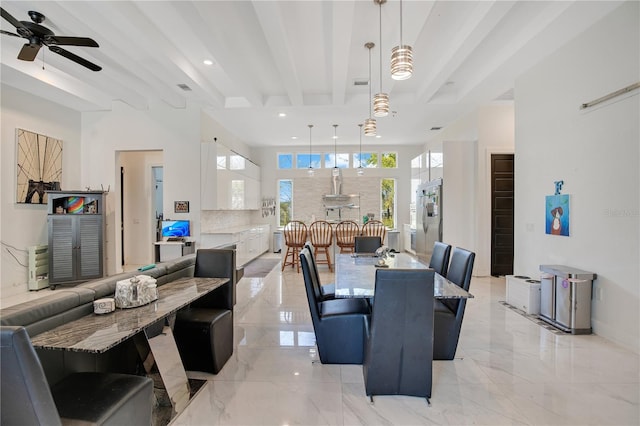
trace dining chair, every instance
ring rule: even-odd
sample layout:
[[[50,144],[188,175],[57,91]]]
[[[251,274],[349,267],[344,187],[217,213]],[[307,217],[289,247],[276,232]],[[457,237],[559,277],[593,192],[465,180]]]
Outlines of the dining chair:
[[[55,425],[68,424],[121,425],[152,425],[153,395],[153,381],[147,377],[123,374],[95,372],[80,372],[72,373],[50,386],[39,358],[24,327],[20,326],[1,326],[0,331],[1,397],[0,425]]]
[[[446,278],[450,256],[451,249],[451,245],[437,241],[434,244],[433,251],[429,263],[429,267],[435,270],[435,272]]]
[[[466,298],[458,299],[436,300],[434,307],[434,332],[433,339],[434,343],[433,360],[453,360],[457,347],[466,304]],[[462,248],[456,247],[451,254],[451,260],[447,276],[450,281],[467,291],[469,291],[475,257],[475,253]]]
[[[371,317],[367,318],[365,332],[365,350],[363,364],[363,371],[366,394],[372,399],[373,395],[406,395],[430,398],[432,387],[432,365],[433,343],[432,339],[434,291],[434,271],[429,269],[376,269],[375,288]]]
[[[340,249],[340,253],[350,253],[354,252],[354,238],[359,235],[360,231],[359,227],[357,223],[353,221],[341,221],[336,227],[336,243]]]
[[[335,299],[335,283],[326,284],[322,285],[315,261],[314,253],[315,249],[313,245],[309,240],[305,244],[304,248],[307,248],[309,252],[309,263],[313,270],[314,270],[317,283],[320,287],[320,293],[323,300]]]
[[[314,247],[314,260],[316,264],[327,264],[330,271],[333,271],[329,249],[333,242],[333,230],[331,225],[328,221],[320,220],[312,223],[309,228],[310,240]],[[325,259],[320,259],[319,255],[323,255]]]
[[[286,224],[284,228],[284,233],[285,243],[287,247],[285,255],[282,264],[282,272],[285,267],[289,265],[296,268],[297,272],[300,272],[300,269],[298,253],[303,247],[307,239],[307,227],[303,222],[294,220]]]
[[[354,240],[354,253],[375,253],[377,249],[382,246],[382,239],[378,236],[357,236]]]
[[[385,240],[387,230],[385,225],[381,221],[377,220],[370,220],[362,226],[362,236],[379,236],[383,245]]]
[[[223,367],[233,353],[234,343],[233,308],[235,301],[236,249],[198,249],[195,262],[194,277],[229,278],[229,283],[218,288],[193,302],[189,306],[178,311],[175,319],[174,336],[182,361],[186,370],[208,372],[216,375]]]
[[[314,329],[320,362],[324,364],[362,364],[363,356],[365,324],[365,318],[370,315],[370,307],[366,300],[361,298],[349,298],[328,300],[322,301],[315,278],[310,266],[310,251],[304,247],[299,254],[310,312]]]

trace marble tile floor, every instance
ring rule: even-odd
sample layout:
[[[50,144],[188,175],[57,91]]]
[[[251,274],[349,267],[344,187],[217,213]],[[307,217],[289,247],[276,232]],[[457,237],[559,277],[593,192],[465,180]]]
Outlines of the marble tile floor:
[[[232,357],[218,375],[188,371],[188,377],[206,379],[207,383],[172,424],[177,425],[461,425],[469,424],[486,425],[518,424],[531,425],[640,425],[640,356],[595,335],[578,336],[553,334],[499,303],[505,296],[505,278],[474,277],[470,288],[475,297],[467,305],[456,361],[434,361],[433,391],[430,406],[421,398],[402,396],[376,396],[372,405],[365,394],[361,366],[312,363],[317,357],[302,275],[288,268],[282,273],[278,265],[266,278],[243,278],[239,283],[235,318],[237,347]],[[321,279],[325,284],[333,280],[333,275],[321,266]]]

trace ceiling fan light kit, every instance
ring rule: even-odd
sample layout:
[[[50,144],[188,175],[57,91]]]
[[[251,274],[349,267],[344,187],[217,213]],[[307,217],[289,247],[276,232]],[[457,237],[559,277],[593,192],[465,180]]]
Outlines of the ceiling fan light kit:
[[[0,30],[1,34],[28,39],[28,42],[24,44],[17,57],[19,60],[28,61],[34,61],[40,49],[43,45],[48,47],[49,50],[83,66],[93,71],[101,71],[101,67],[73,53],[60,47],[61,46],[99,47],[98,43],[93,39],[86,37],[62,36],[57,36],[49,29],[40,24],[45,21],[46,17],[42,14],[36,11],[29,11],[28,14],[33,22],[25,21],[19,21],[3,8],[0,7],[1,16],[9,23],[16,28],[17,34],[4,30]]]

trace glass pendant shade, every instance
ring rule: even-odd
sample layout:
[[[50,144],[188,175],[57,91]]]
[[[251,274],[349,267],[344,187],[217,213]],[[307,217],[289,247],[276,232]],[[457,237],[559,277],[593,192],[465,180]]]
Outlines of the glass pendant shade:
[[[364,132],[365,136],[375,136],[377,131],[376,120],[371,118],[369,118],[364,120]]]
[[[388,115],[390,107],[389,106],[389,95],[385,93],[379,93],[375,95],[373,100],[374,116],[379,117],[383,117]]]
[[[411,46],[405,45],[395,46],[392,50],[391,65],[391,77],[395,80],[405,80],[411,77],[413,70],[413,55]]]

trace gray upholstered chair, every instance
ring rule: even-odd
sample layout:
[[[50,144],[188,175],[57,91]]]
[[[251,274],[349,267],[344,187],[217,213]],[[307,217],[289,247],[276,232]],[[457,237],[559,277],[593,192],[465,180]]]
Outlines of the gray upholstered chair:
[[[124,425],[150,425],[152,421],[153,399],[153,381],[147,377],[110,373],[81,372],[68,375],[50,388],[40,361],[35,352],[25,328],[20,326],[1,326],[0,331],[1,394],[0,425],[54,425],[67,424]]]
[[[466,299],[450,299],[448,300],[436,300],[434,307],[434,343],[433,360],[450,360],[454,359],[464,314],[466,303]],[[447,277],[448,279],[468,292],[470,285],[475,255],[476,254],[465,249],[456,247],[453,251]]]
[[[321,282],[319,274],[317,269],[317,265],[315,260],[314,249],[314,245],[309,241],[307,241],[304,247],[309,250],[309,261],[310,265],[314,271],[316,277],[316,281],[320,288],[321,299],[324,300],[335,299],[335,283],[323,284]]]
[[[354,249],[355,253],[375,253],[377,249],[382,246],[382,241],[381,237],[377,236],[356,236],[355,239],[355,244]]]
[[[434,291],[434,271],[430,269],[378,269],[376,272],[375,293],[370,321],[367,322],[363,370],[366,394],[371,397],[375,395],[406,395],[430,398],[432,386],[432,343]]]
[[[429,267],[442,276],[445,277],[447,276],[448,267],[450,256],[451,249],[451,245],[436,241],[434,245],[433,251],[430,260]]]
[[[230,282],[195,301],[188,307],[179,311],[176,317],[174,333],[179,352],[186,370],[210,372],[216,374],[220,371],[232,354],[234,345],[233,312],[235,288],[236,264],[236,252],[232,249],[201,249],[197,250],[194,277],[206,277],[229,278]]]
[[[320,362],[324,364],[362,364],[365,320],[370,313],[370,307],[365,299],[355,298],[336,299],[322,301],[318,285],[314,283],[315,275],[310,265],[308,249],[303,248],[299,254],[311,317],[314,329]]]

